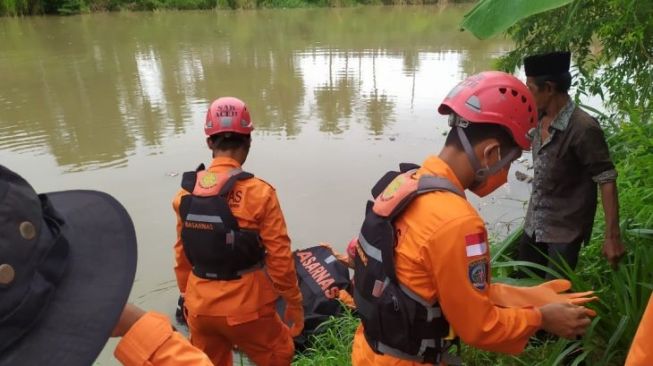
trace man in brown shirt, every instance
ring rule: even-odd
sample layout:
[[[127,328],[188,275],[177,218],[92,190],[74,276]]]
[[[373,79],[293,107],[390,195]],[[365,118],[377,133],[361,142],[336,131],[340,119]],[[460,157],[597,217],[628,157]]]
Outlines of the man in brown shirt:
[[[554,261],[565,260],[573,270],[577,264],[579,248],[590,239],[597,203],[597,184],[600,188],[605,217],[605,235],[603,253],[612,266],[616,266],[625,251],[620,236],[616,179],[617,173],[611,160],[602,129],[595,119],[576,105],[568,93],[571,81],[569,52],[557,52],[526,57],[524,63],[527,79],[526,83],[535,98],[540,118],[537,128],[531,131],[534,168],[533,189],[525,221],[525,232],[520,241],[519,259],[544,265],[559,272],[559,264],[552,263],[548,258]],[[544,271],[532,270],[543,277]]]

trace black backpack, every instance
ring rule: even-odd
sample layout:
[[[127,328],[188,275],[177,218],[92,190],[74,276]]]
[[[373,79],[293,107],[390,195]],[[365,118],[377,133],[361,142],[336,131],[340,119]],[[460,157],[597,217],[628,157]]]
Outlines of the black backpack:
[[[351,285],[349,268],[337,260],[328,248],[320,246],[316,246],[296,251],[293,254],[300,290],[303,296],[304,320],[304,328],[301,334],[294,339],[296,350],[301,351],[308,347],[311,336],[321,333],[320,325],[331,317],[340,315],[344,310],[343,306],[337,298],[338,292],[345,290],[351,293]],[[286,304],[281,298],[277,303],[277,310],[282,319]]]

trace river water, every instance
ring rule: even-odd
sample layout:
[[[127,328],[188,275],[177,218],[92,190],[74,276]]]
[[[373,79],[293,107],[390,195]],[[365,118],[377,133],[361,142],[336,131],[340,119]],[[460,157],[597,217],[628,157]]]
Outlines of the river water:
[[[114,195],[125,205],[135,222],[139,243],[139,264],[131,300],[143,307],[173,315],[177,294],[172,267],[176,225],[170,202],[178,188],[182,172],[211,161],[201,128],[208,103],[219,96],[234,95],[248,103],[256,128],[251,152],[245,168],[276,186],[295,249],[325,241],[342,250],[359,228],[370,188],[383,173],[403,161],[420,163],[428,154],[437,153],[443,144],[447,120],[436,112],[437,105],[458,81],[470,74],[491,68],[493,58],[507,51],[512,44],[501,39],[479,42],[457,25],[469,6],[444,5],[428,7],[365,7],[338,9],[173,12],[96,14],[68,17],[37,17],[0,20],[0,163],[24,175],[39,192],[78,188],[98,189]],[[527,184],[514,181],[512,172],[509,184],[483,200],[468,194],[493,231],[500,234],[520,223],[528,190]],[[115,364],[106,351],[97,363]]]

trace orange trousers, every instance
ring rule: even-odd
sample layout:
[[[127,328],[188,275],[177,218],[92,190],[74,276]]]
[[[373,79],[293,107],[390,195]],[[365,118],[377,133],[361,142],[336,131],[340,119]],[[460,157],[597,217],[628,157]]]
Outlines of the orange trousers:
[[[251,361],[258,366],[289,366],[294,355],[294,344],[288,328],[283,322],[275,310],[273,304],[268,304],[261,310],[259,318],[245,322],[235,322],[227,317],[221,316],[212,316],[196,315],[189,313],[187,319],[190,332],[192,345],[203,351],[211,360],[215,366],[232,366],[232,350],[234,345],[244,352]]]
[[[355,366],[424,366],[428,364],[405,360],[386,355],[380,355],[375,353],[368,344],[363,333],[362,325],[359,325],[356,331],[353,343],[352,358],[352,365]],[[447,365],[441,362],[440,366],[445,366]]]

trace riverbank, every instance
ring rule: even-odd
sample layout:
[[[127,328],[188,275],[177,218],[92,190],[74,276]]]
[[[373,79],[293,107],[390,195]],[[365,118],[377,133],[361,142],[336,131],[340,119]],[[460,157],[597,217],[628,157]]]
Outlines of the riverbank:
[[[0,16],[56,15],[71,15],[83,13],[119,11],[186,10],[231,9],[284,8],[321,7],[347,7],[365,5],[429,5],[443,3],[458,3],[473,2],[470,0],[0,0]]]

